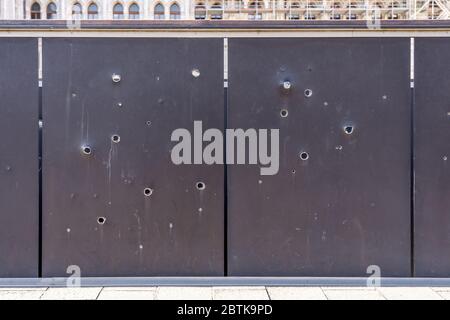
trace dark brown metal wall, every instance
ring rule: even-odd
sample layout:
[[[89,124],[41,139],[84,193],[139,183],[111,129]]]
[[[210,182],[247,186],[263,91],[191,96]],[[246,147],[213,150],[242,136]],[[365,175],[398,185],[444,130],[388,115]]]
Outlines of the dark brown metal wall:
[[[43,140],[43,276],[64,276],[69,265],[79,265],[83,276],[223,276],[224,254],[224,179],[222,166],[192,165],[174,165],[171,160],[171,150],[175,143],[170,141],[172,131],[178,128],[187,128],[191,133],[194,120],[202,120],[204,126],[222,129],[224,124],[223,59],[223,39],[44,39]],[[84,144],[91,147],[91,155],[83,154],[81,149]],[[196,182],[203,182],[207,187],[203,190],[197,190]],[[112,74],[121,75],[121,82],[112,82]],[[145,188],[153,189],[153,193],[147,197],[144,193]],[[195,68],[201,73],[196,79],[191,73]],[[117,134],[121,139],[117,144],[110,139]],[[104,224],[98,223],[98,218],[106,218]]]
[[[79,265],[83,276],[223,276],[226,270],[233,276],[365,276],[369,265],[380,266],[382,276],[418,276],[449,277],[450,261],[446,253],[450,247],[449,190],[449,134],[448,85],[450,41],[446,38],[416,38],[415,43],[415,100],[411,102],[410,75],[410,40],[406,38],[305,38],[229,39],[229,82],[227,108],[224,103],[223,39],[48,38],[43,40],[43,170],[41,187],[39,183],[38,74],[38,39],[1,38],[0,43],[0,133],[4,139],[0,146],[0,277],[38,277],[40,257],[43,276],[66,276],[69,265]],[[204,128],[255,128],[280,129],[280,167],[277,176],[261,176],[259,166],[229,165],[225,178],[223,165],[173,165],[170,158],[172,130],[186,127],[191,133],[194,120],[202,120]],[[42,257],[39,256],[39,190],[42,194]],[[281,88],[284,80],[293,85],[287,91]],[[121,75],[120,83],[113,83],[112,74]],[[91,154],[83,154],[82,146],[90,147]],[[206,184],[204,191],[197,188],[198,181]],[[308,153],[308,160],[299,159],[302,152]],[[304,95],[307,88],[313,93],[309,98]],[[115,134],[121,138],[117,143],[111,140]],[[151,189],[151,195],[144,195],[145,188]],[[199,77],[193,76],[193,69],[198,69]]]
[[[450,130],[450,38],[417,38],[415,42],[415,167],[415,206],[414,259],[416,276],[435,277],[450,277]]]
[[[38,139],[38,60],[37,39],[17,38],[2,38],[0,42],[0,149],[0,277],[34,277],[38,276],[39,256],[39,218]]]
[[[229,166],[228,173],[228,202],[229,214],[228,255],[230,276],[365,276],[369,265],[379,265],[383,276],[410,276],[410,112],[411,108],[409,39],[229,39],[229,93],[228,126],[232,128],[280,128],[280,167],[278,175],[261,177],[258,166]],[[293,85],[290,90],[281,90],[281,84],[287,80]],[[354,129],[350,135],[343,130],[349,125]],[[302,152],[309,153],[306,161],[300,158]],[[309,98],[304,95],[308,88],[313,93]],[[288,115],[281,116],[282,110],[286,110]]]

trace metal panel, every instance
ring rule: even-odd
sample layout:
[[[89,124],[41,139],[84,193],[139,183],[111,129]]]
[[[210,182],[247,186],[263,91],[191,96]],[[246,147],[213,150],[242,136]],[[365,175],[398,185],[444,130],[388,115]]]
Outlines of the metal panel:
[[[173,130],[179,128],[192,129],[194,120],[203,120],[203,126],[223,129],[224,121],[223,69],[223,41],[218,39],[44,39],[43,148],[43,276],[64,276],[69,265],[79,265],[82,276],[223,276],[224,251],[223,218],[223,166],[175,165],[171,162],[170,153],[174,143],[170,139]],[[205,190],[198,190],[195,184],[200,181],[206,184]],[[83,154],[82,145],[91,147],[91,154]],[[113,83],[113,74],[120,75],[120,82]],[[145,187],[153,190],[152,195],[144,195]],[[121,136],[118,143],[112,141],[112,135]],[[192,69],[199,69],[199,77],[193,76]],[[103,224],[97,218],[106,218]]]
[[[410,276],[410,145],[411,131],[409,73],[409,39],[349,39],[229,39],[229,128],[280,128],[280,168],[277,175],[261,177],[259,167],[254,165],[230,166],[228,170],[229,222],[228,247],[229,275],[238,276],[365,276],[369,265],[380,266],[382,276]],[[281,85],[287,79],[292,85],[291,90],[282,90]],[[300,152],[308,152],[308,160],[300,160]],[[344,126],[353,126],[353,133],[345,133]],[[282,108],[288,111],[287,117],[280,116]],[[310,98],[305,95],[306,89],[313,90]]]
[[[448,252],[450,245],[450,146],[450,81],[449,77],[450,69],[450,38],[416,38],[415,43],[415,182],[414,248],[415,275],[426,277],[450,277],[450,256]]]
[[[39,214],[38,144],[38,56],[36,39],[21,39],[1,38],[0,43],[0,93],[1,97],[0,114],[0,135],[2,139],[0,146],[0,277],[34,277],[38,276]]]

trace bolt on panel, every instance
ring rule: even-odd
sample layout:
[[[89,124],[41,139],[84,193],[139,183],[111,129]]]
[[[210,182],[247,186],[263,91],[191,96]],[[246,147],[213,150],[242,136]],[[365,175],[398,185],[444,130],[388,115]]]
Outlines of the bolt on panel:
[[[63,39],[44,39],[43,140],[43,276],[64,276],[69,265],[79,266],[82,276],[221,276],[224,271],[224,170],[222,166],[195,165],[174,165],[171,159],[171,150],[175,143],[171,141],[171,133],[178,128],[192,129],[195,120],[202,121],[204,127],[224,129],[223,41],[219,39],[101,39]]]
[[[38,46],[37,39],[25,38],[1,38],[0,43],[0,94],[1,98],[0,109],[0,134],[2,138],[0,145],[0,277],[37,277],[39,262],[39,173],[38,142],[39,137],[38,118],[39,95],[38,80]]]
[[[409,39],[397,38],[334,38],[244,39],[234,38],[229,40],[228,128],[279,129],[279,169],[276,175],[260,175],[259,165],[236,165],[228,167],[228,273],[233,276],[366,276],[375,270],[383,276],[409,276],[411,271],[410,196],[411,115],[410,62]]]

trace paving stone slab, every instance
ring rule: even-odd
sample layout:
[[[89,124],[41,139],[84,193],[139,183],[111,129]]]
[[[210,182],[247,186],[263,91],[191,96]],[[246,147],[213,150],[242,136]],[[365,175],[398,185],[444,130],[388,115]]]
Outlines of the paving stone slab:
[[[83,288],[75,288],[69,287],[71,288],[50,288],[43,294],[41,299],[50,300],[95,300],[99,294],[102,289],[101,287]]]
[[[269,294],[270,299],[275,300],[326,300],[326,296],[320,287],[268,287],[267,290]]]
[[[212,287],[158,287],[156,294],[156,300],[212,300]]]
[[[391,300],[441,300],[443,299],[438,293],[434,292],[431,288],[427,287],[382,287],[377,289],[386,299]]]
[[[325,296],[326,294],[327,299],[332,300],[386,300],[377,290],[365,290],[351,289],[347,289],[337,290],[333,289],[331,290],[324,290]]]
[[[133,290],[129,289],[123,290],[113,290],[110,289],[106,290],[102,290],[100,294],[97,299],[100,300],[155,300],[156,296],[156,290]]]
[[[213,299],[216,300],[270,300],[268,295],[265,287],[249,287],[245,288],[227,287],[213,287]]]
[[[25,289],[19,290],[13,289],[11,290],[1,290],[0,293],[0,300],[39,300],[44,293],[46,289],[36,290],[23,290]]]

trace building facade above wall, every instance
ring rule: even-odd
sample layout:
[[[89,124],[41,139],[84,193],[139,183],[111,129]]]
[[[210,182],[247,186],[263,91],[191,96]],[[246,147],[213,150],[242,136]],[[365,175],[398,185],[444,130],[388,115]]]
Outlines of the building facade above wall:
[[[377,19],[386,20],[395,20],[400,19],[419,20],[450,19],[450,0],[316,0],[151,0],[0,0],[0,18],[4,20],[23,19],[96,20],[130,19],[153,20],[373,20]]]

